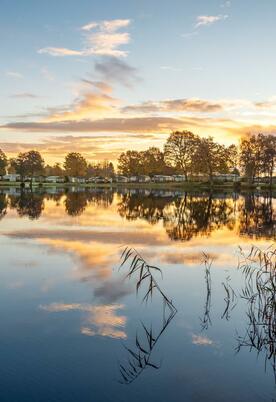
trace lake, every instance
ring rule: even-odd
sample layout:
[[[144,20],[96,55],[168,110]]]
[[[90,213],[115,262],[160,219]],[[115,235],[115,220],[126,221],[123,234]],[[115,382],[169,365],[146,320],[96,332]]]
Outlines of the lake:
[[[239,245],[246,254],[253,244],[264,250],[276,241],[276,199],[270,194],[196,194],[177,191],[130,189],[50,189],[32,193],[13,188],[0,191],[0,245],[1,249],[0,336],[0,402],[55,402],[122,402],[151,401],[170,402],[275,401],[275,333],[253,333],[252,324],[256,310],[246,297],[247,279],[241,269],[236,269],[240,257]],[[137,292],[140,270],[127,276],[137,252],[145,265]],[[130,253],[120,260],[125,247],[129,247]],[[253,331],[259,330],[257,320]],[[145,271],[149,264],[153,266],[150,271]]]

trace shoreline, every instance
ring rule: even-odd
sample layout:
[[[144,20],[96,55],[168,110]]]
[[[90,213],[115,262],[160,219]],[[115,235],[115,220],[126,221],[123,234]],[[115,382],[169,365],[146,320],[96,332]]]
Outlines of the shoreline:
[[[246,191],[276,191],[276,183],[271,187],[267,184],[262,183],[260,184],[249,185],[249,183],[238,183],[232,182],[218,183],[214,183],[213,186],[206,182],[178,182],[156,183],[152,182],[150,183],[33,183],[32,189],[62,188],[66,189],[75,188],[107,188],[114,189],[118,188],[141,189],[149,189],[172,190],[187,190],[220,191],[218,190],[239,192]],[[21,187],[19,182],[6,182],[0,181],[0,188],[19,188]],[[25,188],[29,190],[30,186]]]

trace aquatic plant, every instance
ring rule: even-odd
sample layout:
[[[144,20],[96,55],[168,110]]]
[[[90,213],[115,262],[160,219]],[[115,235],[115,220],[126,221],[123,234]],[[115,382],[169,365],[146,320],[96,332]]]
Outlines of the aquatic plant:
[[[132,278],[136,275],[136,292],[139,292],[143,284],[145,285],[145,293],[142,300],[147,303],[157,291],[161,296],[163,303],[163,318],[161,328],[162,329],[154,330],[152,325],[148,328],[142,321],[142,333],[138,334],[138,330],[136,333],[135,346],[134,348],[125,347],[128,353],[128,356],[126,364],[119,363],[119,368],[121,376],[120,383],[125,384],[130,384],[138,378],[146,368],[150,368],[159,369],[159,365],[153,362],[152,357],[152,353],[158,341],[176,314],[177,310],[172,301],[166,295],[159,285],[158,282],[153,273],[159,273],[162,277],[162,272],[160,268],[147,263],[138,251],[132,248],[126,247],[121,254],[121,261],[120,268],[122,268],[129,260],[128,271],[125,278]],[[165,314],[168,310],[168,315]]]
[[[259,353],[264,352],[265,356],[265,364],[270,361],[273,369],[276,381],[276,248],[270,247],[264,251],[253,245],[247,255],[240,249],[241,258],[238,266],[245,276],[245,286],[242,293],[242,298],[246,300],[248,304],[248,309],[247,313],[248,323],[244,336],[238,336],[238,340],[237,353],[242,347],[247,347],[251,350],[255,349]]]
[[[204,253],[202,255],[202,263],[204,264],[205,270],[206,295],[206,301],[205,301],[203,317],[199,320],[201,320],[201,326],[202,330],[207,330],[210,324],[211,325],[212,324],[210,316],[211,304],[211,268],[213,260],[211,258],[208,254]]]

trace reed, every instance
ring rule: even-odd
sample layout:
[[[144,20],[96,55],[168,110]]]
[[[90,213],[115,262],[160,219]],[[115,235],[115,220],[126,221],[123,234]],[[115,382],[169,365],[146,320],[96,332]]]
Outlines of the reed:
[[[211,305],[211,293],[212,289],[211,284],[212,284],[211,275],[211,268],[213,261],[209,255],[203,252],[202,257],[202,264],[204,264],[205,272],[206,295],[206,300],[205,302],[203,316],[200,320],[201,320],[201,325],[202,331],[208,329],[210,324],[211,326],[212,324],[210,315]]]
[[[128,271],[125,278],[134,278],[136,281],[136,292],[138,293],[144,284],[146,289],[142,299],[146,304],[153,297],[156,291],[161,296],[163,303],[163,317],[161,329],[154,330],[152,326],[148,327],[142,322],[142,333],[136,332],[135,347],[133,348],[125,347],[128,353],[127,361],[125,364],[119,363],[119,369],[121,376],[120,383],[125,384],[129,384],[135,381],[142,373],[147,368],[159,369],[159,365],[153,362],[152,357],[152,353],[160,338],[176,314],[177,310],[172,301],[166,295],[160,287],[156,278],[153,273],[159,273],[162,277],[162,272],[160,268],[147,263],[138,251],[133,248],[126,247],[121,254],[121,260],[120,269],[128,263]],[[165,314],[168,310],[168,315]]]
[[[265,368],[268,361],[270,361],[276,381],[276,249],[271,246],[264,251],[253,245],[251,249],[247,255],[240,249],[241,258],[238,267],[242,271],[245,276],[245,286],[242,293],[242,298],[246,300],[248,304],[247,316],[248,320],[247,326],[244,336],[238,336],[238,341],[237,352],[245,347],[251,350],[255,349],[259,355],[262,351],[265,355]]]

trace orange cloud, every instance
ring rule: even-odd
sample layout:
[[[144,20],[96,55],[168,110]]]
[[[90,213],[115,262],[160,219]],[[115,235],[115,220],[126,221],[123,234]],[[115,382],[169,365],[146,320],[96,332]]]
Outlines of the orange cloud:
[[[104,116],[108,112],[112,112],[114,106],[118,104],[118,100],[106,94],[102,93],[88,92],[90,93],[85,93],[75,100],[72,105],[68,107],[68,110],[59,110],[58,108],[54,109],[53,113],[44,120],[47,122],[57,122],[61,121],[63,122],[75,120],[79,120],[93,118],[93,116],[98,118],[102,115]]]
[[[40,309],[52,313],[58,313],[74,311],[86,312],[87,316],[85,320],[85,326],[81,326],[80,332],[84,335],[92,336],[97,335],[119,339],[128,337],[123,329],[126,324],[126,317],[122,315],[118,315],[118,310],[120,310],[125,306],[121,305],[96,305],[76,303],[69,304],[61,303],[53,303],[48,305],[39,305]]]

